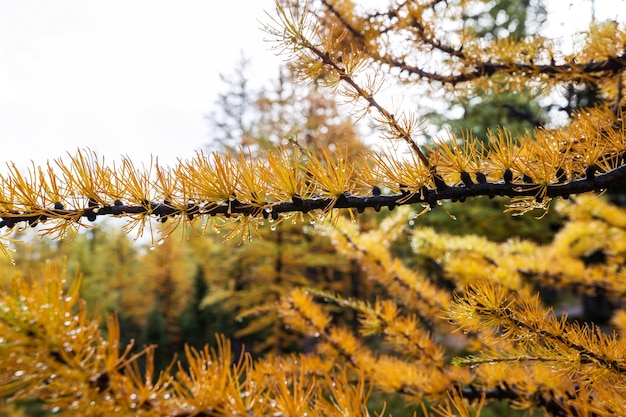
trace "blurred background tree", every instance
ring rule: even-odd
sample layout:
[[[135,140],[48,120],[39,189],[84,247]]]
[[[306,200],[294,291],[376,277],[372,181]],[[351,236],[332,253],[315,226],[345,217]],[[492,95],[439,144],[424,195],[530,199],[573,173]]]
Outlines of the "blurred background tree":
[[[439,110],[428,114],[429,119],[441,128],[450,127],[458,137],[466,134],[478,138],[487,144],[486,132],[489,130],[496,131],[498,127],[504,126],[516,137],[546,123],[550,107],[541,101],[548,99],[538,91],[528,91],[505,92],[498,94],[491,94],[487,91],[475,90],[471,92],[458,94],[447,103],[447,110],[443,111]],[[497,0],[478,8],[465,16],[463,21],[464,29],[489,42],[498,39],[509,39],[513,42],[538,34],[545,23],[547,15],[543,0],[525,0],[521,1],[505,0]]]

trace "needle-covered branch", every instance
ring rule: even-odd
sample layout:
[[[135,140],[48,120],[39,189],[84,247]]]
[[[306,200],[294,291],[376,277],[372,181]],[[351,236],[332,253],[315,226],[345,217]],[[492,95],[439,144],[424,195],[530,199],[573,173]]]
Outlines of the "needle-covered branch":
[[[440,7],[440,2],[425,1],[392,3],[388,10],[375,13],[356,12],[354,7],[347,7],[347,1],[337,2],[321,0],[321,8],[328,16],[322,17],[340,25],[348,32],[355,43],[362,45],[364,51],[376,62],[394,67],[409,75],[416,76],[425,81],[454,85],[486,79],[498,75],[535,80],[550,85],[595,79],[621,74],[626,68],[626,52],[623,47],[626,32],[615,24],[612,25],[614,43],[607,45],[607,41],[589,32],[584,49],[569,56],[561,56],[550,40],[540,37],[512,42],[508,39],[497,39],[489,42],[482,38],[474,38],[472,32],[449,24],[444,28],[444,22],[459,20],[477,6],[475,2],[467,1]],[[389,39],[412,45],[412,52],[407,53],[401,48],[385,48]],[[420,54],[428,56],[433,62],[425,64]],[[598,32],[604,29],[594,27]]]
[[[32,169],[23,174],[16,170],[0,177],[3,187],[0,208],[0,227],[11,229],[23,221],[31,225],[51,223],[64,224],[94,221],[102,215],[135,218],[151,217],[164,222],[172,218],[187,221],[214,216],[225,218],[242,216],[276,220],[289,213],[314,213],[322,216],[331,209],[378,210],[384,207],[392,209],[400,205],[422,204],[432,207],[445,200],[460,201],[479,196],[504,196],[542,203],[556,197],[566,197],[591,191],[601,191],[626,180],[626,166],[622,165],[596,174],[597,168],[589,167],[582,171],[593,174],[588,176],[573,171],[569,175],[578,177],[564,182],[558,171],[560,167],[551,167],[553,182],[539,183],[523,179],[520,171],[505,170],[503,178],[496,180],[493,171],[476,172],[473,176],[464,175],[464,181],[453,182],[454,173],[459,179],[464,172],[448,173],[445,178],[430,175],[428,170],[419,171],[412,183],[394,183],[398,179],[407,179],[410,169],[420,169],[419,165],[400,164],[395,167],[375,166],[381,159],[373,154],[353,162],[325,155],[320,161],[314,154],[302,160],[280,149],[270,160],[288,163],[288,172],[283,173],[285,166],[268,166],[265,159],[247,161],[232,155],[199,155],[193,160],[179,163],[175,168],[149,167],[143,170],[114,173],[113,167],[100,164],[95,155],[83,172],[93,179],[70,178],[64,172],[76,170],[75,159],[67,165],[59,161],[62,171]],[[621,163],[622,154],[603,160],[606,165]],[[171,187],[164,187],[162,178],[170,178]],[[57,193],[50,189],[49,184],[56,184]],[[82,159],[89,154],[78,152]],[[249,181],[241,181],[246,173]],[[150,171],[157,168],[155,177]],[[488,158],[481,165],[487,166]],[[328,177],[328,172],[337,174]]]

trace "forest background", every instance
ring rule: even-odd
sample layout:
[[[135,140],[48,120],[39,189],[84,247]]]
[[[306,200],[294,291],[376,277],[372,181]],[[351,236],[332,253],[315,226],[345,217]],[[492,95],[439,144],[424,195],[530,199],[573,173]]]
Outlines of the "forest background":
[[[165,369],[175,355],[184,360],[185,343],[199,349],[207,343],[215,345],[219,333],[232,341],[235,353],[244,348],[256,357],[314,350],[315,338],[303,338],[281,320],[277,313],[258,314],[257,308],[278,301],[297,285],[374,303],[381,287],[368,278],[362,263],[345,253],[327,230],[318,228],[314,219],[304,224],[286,221],[277,227],[269,219],[260,232],[262,238],[241,245],[235,240],[224,242],[220,228],[203,236],[175,234],[167,239],[137,245],[115,220],[104,221],[70,239],[51,240],[36,238],[27,227],[16,236],[25,239],[14,256],[15,266],[3,259],[3,285],[8,286],[17,275],[38,276],[45,261],[65,265],[68,275],[83,274],[81,293],[91,313],[118,315],[123,341],[135,340],[135,346],[158,345],[155,355],[158,369]],[[285,66],[270,86],[260,91],[251,89],[244,56],[233,71],[223,76],[224,92],[206,122],[213,137],[206,150],[247,150],[253,154],[273,146],[290,144],[308,149],[331,149],[339,143],[346,145],[346,155],[353,158],[370,145],[362,139],[372,133],[355,127],[354,121],[317,82],[307,86],[296,82],[294,73]],[[415,250],[415,231],[435,230],[444,237],[475,235],[495,245],[516,239],[550,246],[572,217],[566,205],[539,218],[541,209],[522,216],[502,215],[503,199],[482,197],[450,207],[436,207],[427,216],[415,217],[415,213],[405,213],[404,227],[391,243],[391,252],[407,266],[424,272],[441,285],[449,285],[444,261],[438,258],[438,250]],[[448,103],[446,111],[424,111],[423,115],[440,128],[448,127],[460,137],[471,131],[474,137],[484,138],[486,132],[505,125],[515,136],[549,124],[555,109],[568,115],[602,101],[593,82],[572,86],[560,98],[516,93],[488,97],[474,91],[471,99]],[[463,22],[486,38],[523,38],[539,31],[545,14],[540,1],[497,0]],[[570,317],[608,325],[618,305],[601,292],[580,294],[568,291],[545,290],[541,295],[557,300],[556,307],[570,313]],[[378,212],[358,215],[357,220],[360,231],[376,230],[391,213],[384,208]],[[333,322],[346,325],[358,334],[359,311],[334,309]],[[35,414],[38,403],[18,402],[5,407],[4,415]],[[586,264],[603,263],[607,255],[597,248],[580,254]],[[391,413],[402,416],[408,406],[400,395],[388,401]],[[625,200],[619,187],[603,197],[619,205]],[[374,337],[367,340],[372,349],[382,342]],[[380,407],[379,398],[374,394],[372,408]],[[434,139],[425,134],[425,146]],[[156,221],[153,228],[163,227]]]

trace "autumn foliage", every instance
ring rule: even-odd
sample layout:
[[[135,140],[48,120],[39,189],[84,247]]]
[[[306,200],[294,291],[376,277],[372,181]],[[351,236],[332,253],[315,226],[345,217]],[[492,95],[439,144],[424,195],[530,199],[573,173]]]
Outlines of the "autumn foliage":
[[[233,267],[214,281],[222,286],[205,299],[206,304],[231,301],[238,320],[249,320],[235,331],[237,338],[271,327],[265,345],[247,349],[264,357],[231,348],[231,342],[219,336],[215,347],[185,347],[184,357],[173,358],[161,370],[155,367],[155,346],[123,345],[117,316],[99,317],[79,295],[81,275],[72,276],[59,264],[47,263],[33,276],[19,275],[0,292],[0,395],[9,401],[35,399],[58,415],[223,416],[362,416],[385,413],[384,407],[371,411],[371,398],[401,398],[408,414],[474,416],[496,404],[533,413],[561,416],[626,416],[626,313],[621,309],[626,293],[626,213],[598,193],[619,190],[626,176],[626,132],[623,121],[626,30],[620,22],[594,23],[571,54],[563,54],[555,41],[540,36],[487,38],[460,22],[482,1],[393,1],[388,8],[364,9],[348,0],[310,2],[278,1],[264,28],[299,78],[346,102],[356,121],[371,121],[388,147],[372,150],[357,145],[347,124],[333,122],[333,129],[292,129],[277,139],[265,131],[258,143],[242,137],[242,147],[226,152],[198,153],[196,157],[165,168],[156,162],[140,168],[127,158],[111,164],[87,150],[24,171],[12,164],[0,178],[0,229],[4,230],[2,250],[10,258],[15,232],[30,225],[53,239],[63,239],[103,216],[126,218],[125,233],[151,236],[153,247],[166,246],[172,258],[179,258],[177,246],[168,247],[173,237],[217,233],[242,244],[271,232],[265,249],[229,253]],[[501,95],[522,91],[549,94],[595,91],[594,105],[564,107],[568,120],[560,126],[540,126],[516,137],[504,126],[477,137],[446,132],[424,146],[425,122],[417,113],[387,106],[380,89],[393,81],[400,86],[418,86],[424,95],[451,100],[472,94]],[[547,245],[516,237],[498,243],[477,235],[451,235],[420,225],[421,215],[478,197],[509,197],[503,215],[538,216],[554,209],[568,220]],[[312,256],[312,236],[326,238],[342,257],[341,270],[354,277],[352,293],[322,276],[329,254]],[[168,270],[185,266],[156,257],[151,268],[159,271],[158,298],[190,293],[191,284],[174,278],[193,273]],[[308,228],[307,245],[290,254],[288,248],[297,244],[289,230],[295,225]],[[305,339],[306,352],[286,354],[280,350],[286,340]],[[165,319],[170,321],[185,308],[180,297],[169,299]],[[385,218],[358,223],[362,212],[391,211]],[[269,277],[263,290],[247,279],[255,274]],[[267,254],[275,259],[270,267],[254,262]],[[353,139],[347,146],[331,141],[342,134]],[[352,324],[341,315],[351,311],[358,320]],[[360,274],[367,276],[366,284],[355,283]],[[572,309],[582,297],[582,310]],[[320,136],[300,138],[302,132]]]

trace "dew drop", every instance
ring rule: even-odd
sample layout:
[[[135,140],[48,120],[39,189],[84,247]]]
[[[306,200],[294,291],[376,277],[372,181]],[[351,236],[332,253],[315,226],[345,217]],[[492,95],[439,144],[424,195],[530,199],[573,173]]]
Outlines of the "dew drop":
[[[25,373],[25,371],[23,370],[19,370],[14,373],[15,378],[16,377],[20,377],[24,375]]]
[[[277,227],[275,224],[273,224],[270,226],[270,230],[272,231],[276,231]]]
[[[152,251],[156,250],[155,249],[155,246],[150,246],[149,250]]]

